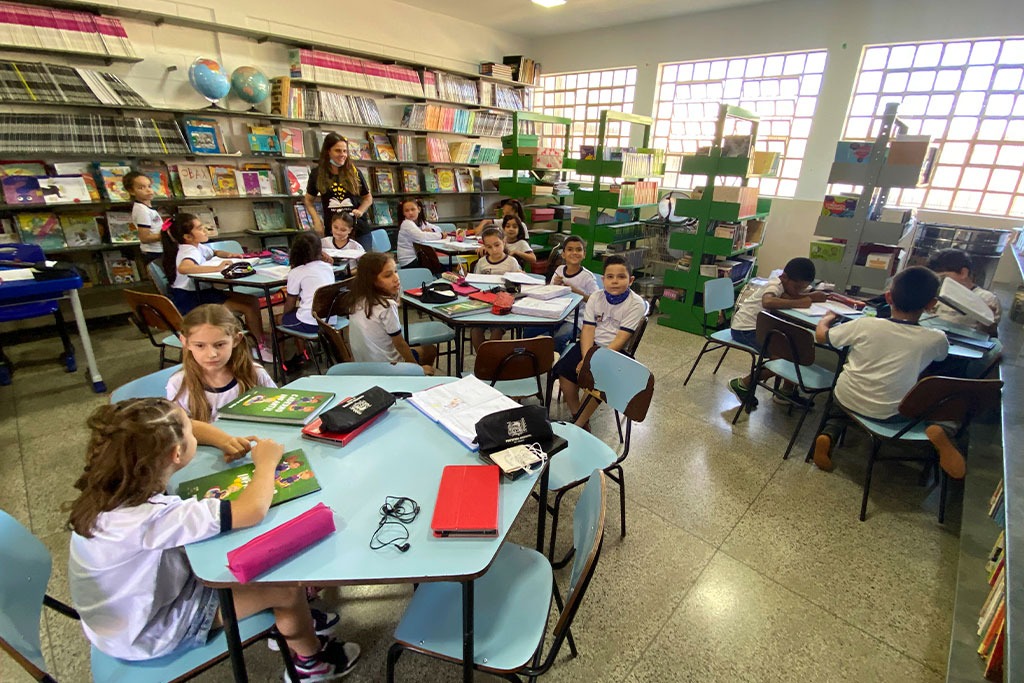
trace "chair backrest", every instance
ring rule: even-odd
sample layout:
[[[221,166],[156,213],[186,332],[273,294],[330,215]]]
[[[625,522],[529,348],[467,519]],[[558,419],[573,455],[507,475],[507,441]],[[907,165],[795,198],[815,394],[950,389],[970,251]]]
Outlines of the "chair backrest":
[[[762,348],[761,355],[766,358],[788,360],[796,365],[805,366],[813,365],[815,358],[815,343],[813,331],[762,310],[758,315],[756,323],[756,337]]]
[[[645,307],[644,316],[636,328],[631,336],[623,347],[622,353],[633,359],[649,324],[650,308],[650,301],[644,300]]]
[[[413,246],[419,265],[429,270],[433,275],[437,276],[445,270],[433,248],[426,244],[414,243]]]
[[[245,250],[237,240],[219,240],[217,241],[212,241],[207,243],[207,246],[215,251],[223,251],[231,253],[245,253]]]
[[[39,245],[15,243],[0,245],[0,260],[10,260],[19,261],[27,263],[34,263],[45,259],[45,255],[43,249]]]
[[[735,303],[735,284],[729,277],[723,277],[704,282],[704,309],[705,313],[713,313],[729,309],[733,307]]]
[[[593,389],[602,393],[606,403],[633,421],[642,422],[645,418],[653,396],[654,384],[654,377],[650,370],[637,361],[619,352],[606,348],[595,346],[589,350],[579,375],[579,386],[585,389]]]
[[[540,376],[550,371],[554,363],[554,339],[550,336],[538,336],[529,339],[484,341],[478,348],[473,373],[477,378],[494,383],[498,381],[515,380]]]
[[[558,266],[562,265],[563,261],[563,249],[560,244],[554,248],[547,259],[547,267],[545,271],[545,280],[549,284]]]
[[[333,366],[327,370],[326,375],[335,376],[425,376],[424,370],[419,364],[405,362],[394,364],[383,362],[343,362]]]
[[[46,665],[41,649],[40,636],[40,622],[46,587],[52,570],[52,561],[46,546],[8,513],[0,510],[0,547],[4,548],[3,570],[0,574],[0,645],[30,674],[38,680],[44,680]]]
[[[182,329],[182,316],[172,301],[163,295],[124,289],[124,297],[140,328],[152,328],[177,333]],[[151,333],[146,329],[147,334]]]
[[[165,272],[159,260],[152,260],[146,267],[150,278],[160,293],[165,296],[169,296],[169,283]]]
[[[392,250],[391,240],[386,230],[382,229],[375,229],[371,231],[372,250],[378,252],[388,252]]]
[[[182,369],[182,365],[178,364],[141,377],[131,381],[112,391],[109,402],[114,403],[131,398],[166,397],[166,388],[168,381],[173,374]]]
[[[443,232],[453,232],[457,230],[457,226],[453,223],[438,223],[434,226],[438,228]]]
[[[397,271],[399,276],[402,290],[411,289],[420,287],[423,282],[430,282],[434,281],[435,277],[428,268],[421,267],[414,268],[401,268]]]
[[[912,419],[926,419],[930,421],[948,421],[963,424],[968,423],[973,416],[999,404],[1003,385],[1003,380],[965,379],[937,376],[931,376],[920,380],[907,394],[900,403],[898,410],[900,414]]]
[[[353,278],[349,278],[337,282],[322,286],[315,290],[312,306],[312,311],[326,321],[334,315],[341,315],[346,314],[344,307],[344,300],[350,288]]]
[[[354,359],[351,350],[341,331],[328,323],[328,319],[321,317],[314,309],[313,316],[316,321],[321,339],[326,340],[326,347],[330,356],[335,361],[339,363],[351,363]]]

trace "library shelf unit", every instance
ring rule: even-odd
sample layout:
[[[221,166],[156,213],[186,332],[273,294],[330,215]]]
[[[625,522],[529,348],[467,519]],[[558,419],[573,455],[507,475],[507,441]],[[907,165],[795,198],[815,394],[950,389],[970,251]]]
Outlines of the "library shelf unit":
[[[637,242],[645,238],[645,229],[639,218],[641,209],[657,207],[657,201],[651,202],[621,204],[620,192],[602,188],[602,180],[641,181],[659,177],[664,173],[664,156],[649,147],[653,122],[651,117],[604,109],[600,114],[597,141],[593,159],[578,159],[575,164],[577,175],[594,176],[591,183],[574,183],[574,204],[589,209],[586,223],[572,222],[571,233],[584,239],[586,243],[584,266],[597,274],[603,271],[603,263],[595,255],[596,245],[615,246],[624,245],[631,250],[635,250]],[[605,142],[609,121],[626,123],[643,128],[642,143],[636,152],[629,153],[635,158],[646,157],[651,172],[638,175],[629,173],[624,167],[624,159],[610,159],[611,154]],[[603,223],[599,220],[606,208],[616,212],[616,222]],[[630,219],[619,221],[620,212],[627,212]],[[633,269],[640,269],[643,263],[632,262]]]
[[[708,155],[687,155],[682,158],[681,173],[706,176],[707,182],[699,199],[676,199],[675,214],[697,220],[696,231],[675,230],[669,234],[669,248],[690,253],[689,267],[685,269],[678,267],[667,269],[664,274],[665,289],[678,291],[678,299],[661,296],[659,306],[663,314],[659,319],[659,324],[696,334],[704,334],[704,322],[715,326],[718,321],[705,314],[703,306],[703,284],[719,275],[701,275],[701,264],[709,265],[718,260],[747,255],[755,258],[763,240],[764,228],[754,242],[736,243],[734,239],[713,236],[718,222],[743,223],[754,220],[765,221],[771,208],[771,199],[760,197],[756,198],[756,208],[743,210],[739,202],[715,201],[714,197],[719,178],[740,178],[740,188],[747,187],[750,178],[762,177],[752,173],[753,157],[751,153],[756,142],[759,118],[755,113],[724,103],[720,105],[713,144]],[[749,156],[723,156],[723,141],[729,118],[745,122],[750,126]],[[756,260],[745,276],[734,284],[737,293],[756,273]]]
[[[884,207],[890,188],[919,188],[922,174],[921,165],[895,165],[887,163],[890,143],[906,133],[907,127],[897,116],[898,103],[888,103],[876,138],[867,159],[860,163],[834,161],[828,179],[829,184],[851,185],[860,188],[853,216],[821,215],[815,227],[815,237],[846,241],[840,261],[812,258],[815,265],[817,278],[834,284],[837,291],[878,293],[884,291],[894,269],[876,268],[857,263],[862,246],[875,244],[893,247],[906,241],[913,229],[914,220],[907,223],[871,219],[873,207]]]

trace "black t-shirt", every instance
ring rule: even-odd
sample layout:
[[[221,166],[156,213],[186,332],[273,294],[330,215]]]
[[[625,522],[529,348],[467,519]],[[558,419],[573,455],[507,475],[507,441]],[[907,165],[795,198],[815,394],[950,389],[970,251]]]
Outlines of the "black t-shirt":
[[[331,181],[327,192],[322,194],[318,191],[317,184],[318,167],[314,167],[310,172],[306,193],[315,197],[319,195],[323,210],[323,220],[329,225],[331,215],[335,212],[344,208],[353,209],[358,208],[362,197],[370,193],[361,172],[358,174],[359,182],[359,191],[357,195],[346,190],[341,180],[341,175],[330,175]]]

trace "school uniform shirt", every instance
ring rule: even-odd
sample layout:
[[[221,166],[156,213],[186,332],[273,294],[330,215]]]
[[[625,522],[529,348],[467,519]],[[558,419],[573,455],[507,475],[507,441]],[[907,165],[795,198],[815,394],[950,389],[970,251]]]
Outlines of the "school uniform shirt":
[[[495,275],[502,275],[512,272],[522,272],[522,268],[517,260],[512,255],[507,255],[500,261],[494,264],[490,261],[488,256],[484,255],[475,262],[474,267],[474,272],[478,274]]]
[[[503,218],[498,218],[496,219],[492,219],[491,226],[503,230]],[[523,222],[524,231],[524,235],[527,239],[529,236],[529,229],[525,222]]]
[[[219,409],[236,399],[241,393],[240,386],[236,379],[232,379],[226,386],[218,388],[205,387],[206,398],[211,410],[210,422],[216,419]],[[169,378],[166,388],[166,398],[182,407],[189,414],[188,402],[189,394],[187,388],[179,395],[184,379],[184,371],[178,371]],[[263,367],[254,363],[256,370],[256,385],[273,388],[277,386]]]
[[[863,317],[829,328],[827,341],[835,348],[849,347],[848,356],[838,378],[834,394],[836,399],[848,409],[871,418],[884,419],[896,415],[901,401],[918,380],[921,373],[933,362],[945,359],[948,352],[948,343],[942,331],[886,319]]]
[[[562,265],[556,268],[555,274],[562,279],[563,285],[571,287],[582,292],[584,297],[588,297],[599,289],[596,279],[593,273],[587,269],[581,267],[580,271],[571,277],[565,276],[566,266]]]
[[[511,243],[507,244],[506,248],[510,254],[515,253],[533,252],[532,246],[524,239]]]
[[[132,221],[139,231],[145,230],[154,233],[158,234],[162,228],[163,224],[163,219],[158,212],[151,207],[137,201],[133,203],[132,212]],[[163,253],[162,243],[158,241],[153,243],[141,243],[140,248],[142,252],[151,253]]]
[[[442,240],[444,235],[440,228],[429,223],[419,226],[413,221],[406,219],[400,224],[396,249],[397,261],[400,266],[406,265],[417,259],[413,244]]]
[[[987,331],[987,326],[939,301],[934,312],[940,319],[961,327],[977,329],[981,331]],[[1001,305],[997,297],[991,292],[980,287],[974,287],[971,291],[976,295],[992,310],[995,324],[998,324],[1001,318]]]
[[[184,548],[186,544],[203,540],[231,529],[230,502],[213,499],[182,499],[177,496],[157,494],[144,503],[100,513],[95,524],[92,538],[71,534],[68,580],[72,602],[80,614],[82,626],[90,642],[107,655],[128,660],[148,659],[170,653],[180,644],[202,605],[203,587],[189,565]]]
[[[784,291],[780,278],[772,278],[765,282],[757,285],[751,280],[741,291],[736,303],[730,327],[735,330],[746,331],[756,330],[756,321],[759,313],[763,310],[762,299],[767,294],[772,294],[777,297],[781,297]]]
[[[397,363],[405,360],[394,346],[393,339],[403,333],[399,315],[397,301],[390,300],[386,305],[377,304],[373,306],[368,316],[363,305],[358,305],[349,313],[349,340],[354,360],[358,362],[380,362]]]
[[[595,326],[595,344],[602,346],[607,346],[612,343],[619,331],[634,333],[644,316],[646,307],[643,298],[631,290],[626,300],[618,304],[610,304],[604,294],[600,294],[590,297],[584,309],[583,324]]]
[[[191,260],[198,265],[202,265],[214,257],[214,250],[204,243],[197,245],[179,245],[175,261],[177,272],[172,287],[189,291],[196,291],[196,286],[193,280],[187,275],[180,272],[180,265],[186,260]]]
[[[292,268],[289,272],[286,284],[286,291],[290,295],[299,297],[296,313],[296,317],[300,322],[310,325],[317,325],[312,312],[313,300],[315,292],[319,287],[335,283],[333,267],[324,261],[317,260],[306,264]]]
[[[346,244],[341,248],[348,251],[358,252],[358,255],[348,260],[350,264],[354,266],[359,257],[365,253],[365,249],[362,244],[350,237]],[[323,249],[340,249],[335,245],[333,236],[328,236],[321,239]]]

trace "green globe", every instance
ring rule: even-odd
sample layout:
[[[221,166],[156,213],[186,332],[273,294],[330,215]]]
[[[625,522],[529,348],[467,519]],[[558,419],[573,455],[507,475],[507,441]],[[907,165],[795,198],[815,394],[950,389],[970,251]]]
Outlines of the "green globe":
[[[239,98],[248,103],[254,105],[258,104],[267,98],[270,92],[270,85],[266,76],[257,68],[250,66],[242,66],[234,70],[231,77],[231,89]]]

